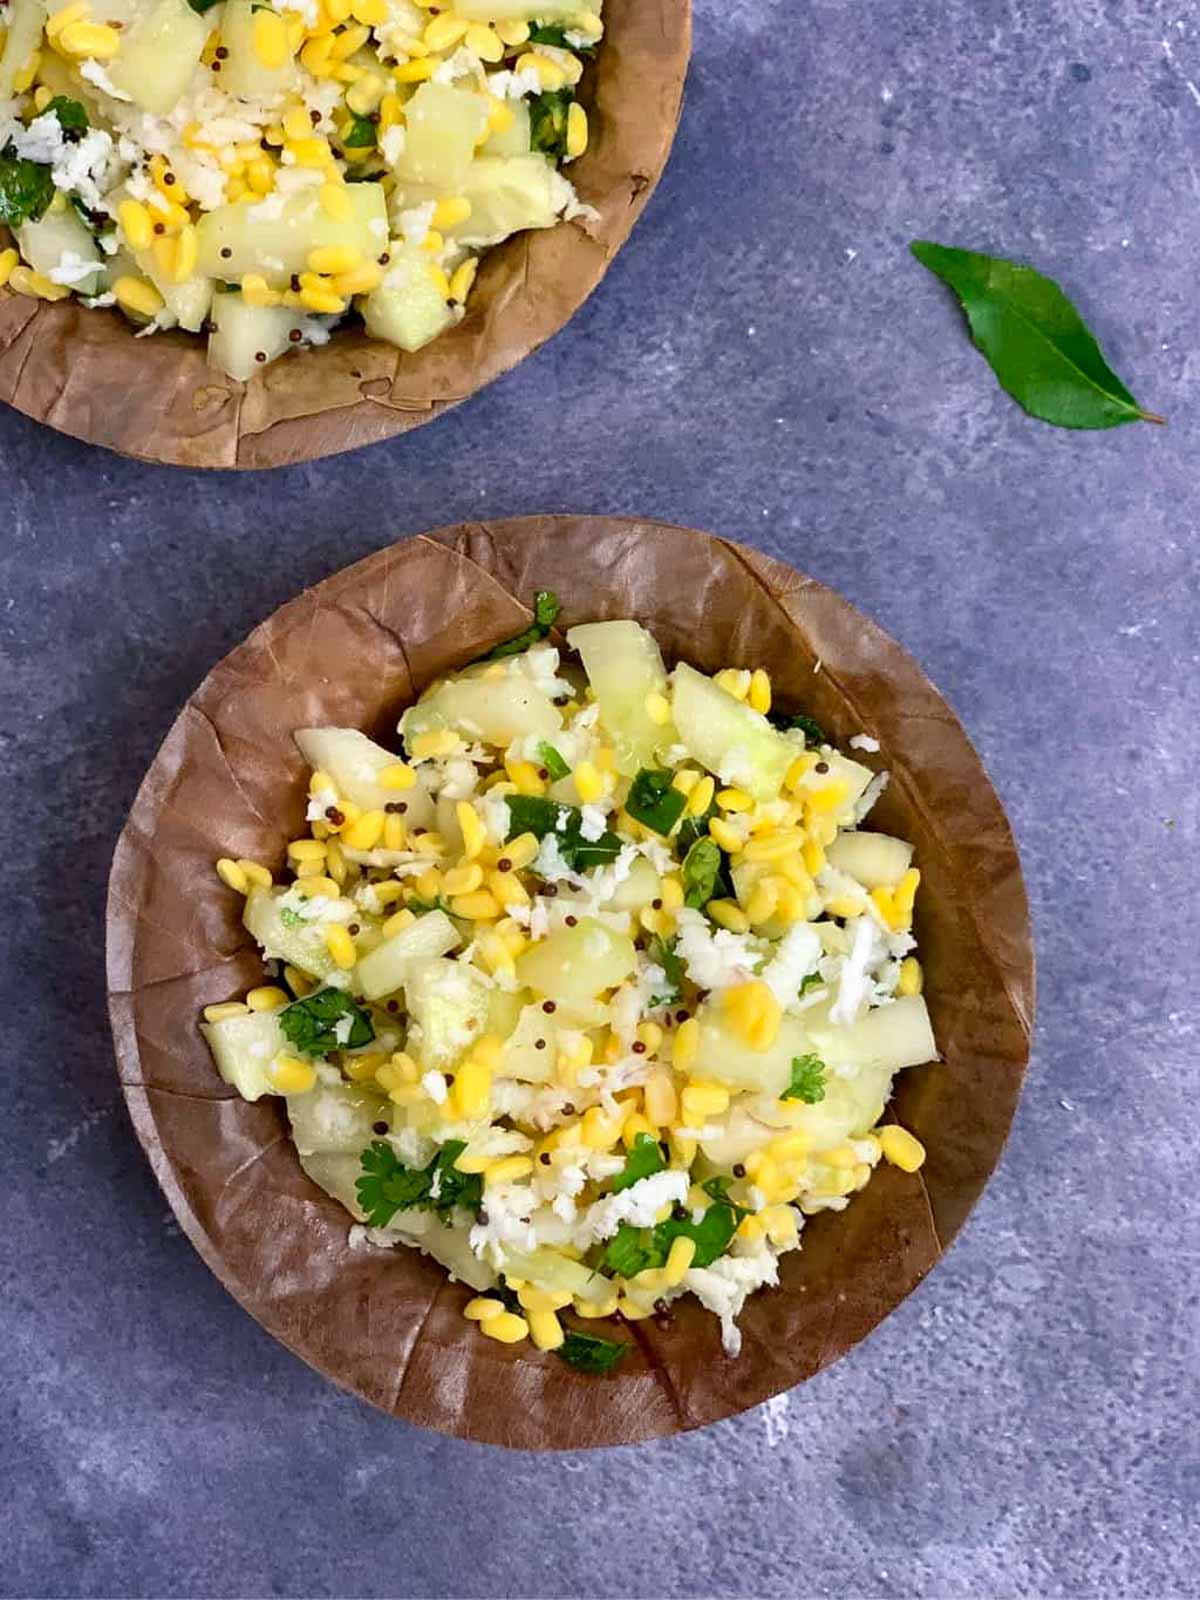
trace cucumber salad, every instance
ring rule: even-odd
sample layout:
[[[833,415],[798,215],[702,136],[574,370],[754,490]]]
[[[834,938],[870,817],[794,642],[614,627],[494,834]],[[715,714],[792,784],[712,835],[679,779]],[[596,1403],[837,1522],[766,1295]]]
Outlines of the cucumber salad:
[[[909,843],[861,827],[887,777],[835,750],[809,717],[777,714],[767,673],[731,667],[710,678],[682,662],[668,672],[655,639],[635,621],[601,621],[570,628],[566,656],[546,640],[559,606],[542,592],[528,631],[431,686],[399,721],[402,750],[387,750],[353,728],[307,727],[294,735],[310,768],[307,835],[288,844],[285,883],[261,862],[225,858],[216,863],[267,963],[268,978],[243,998],[207,1007],[202,1026],[220,1075],[247,1100],[282,1095],[302,1168],[352,1214],[355,1248],[417,1247],[475,1292],[463,1311],[485,1337],[548,1349],[585,1371],[607,1372],[631,1347],[618,1326],[661,1313],[687,1293],[720,1318],[726,1352],[739,1353],[738,1315],[749,1294],[778,1280],[777,1258],[799,1246],[806,1217],[847,1206],[881,1159],[915,1172],[925,1151],[885,1110],[896,1071],[937,1057],[911,925],[920,876]]]
[[[297,346],[325,344],[338,323],[355,312],[372,336],[414,353],[462,318],[482,252],[514,233],[593,215],[561,170],[588,146],[588,118],[575,90],[603,35],[599,0],[380,0],[0,0],[0,286],[48,302],[74,296],[89,308],[116,307],[145,335],[164,329],[209,332],[210,363],[240,381]]]

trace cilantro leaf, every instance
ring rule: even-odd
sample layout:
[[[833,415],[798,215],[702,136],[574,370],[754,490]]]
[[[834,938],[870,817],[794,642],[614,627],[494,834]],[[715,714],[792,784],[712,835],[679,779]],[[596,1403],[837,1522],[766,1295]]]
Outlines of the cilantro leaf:
[[[718,1174],[704,1181],[701,1186],[705,1193],[720,1204],[727,1206],[733,1211],[738,1222],[749,1213],[746,1208],[729,1199],[728,1190],[732,1180],[730,1176]]]
[[[672,771],[643,768],[638,772],[631,785],[625,807],[630,817],[664,837],[668,836],[681,817],[687,804],[687,796],[672,787],[673,775]]]
[[[572,1330],[567,1332],[562,1344],[556,1349],[555,1354],[567,1364],[584,1373],[595,1375],[602,1375],[612,1371],[624,1357],[630,1348],[629,1341],[613,1341],[598,1335]]]
[[[310,1057],[324,1057],[334,1050],[358,1048],[370,1042],[376,1036],[370,1018],[343,990],[327,987],[291,1004],[279,1014],[280,1027],[288,1041],[298,1052]],[[337,1024],[344,1018],[350,1018],[350,1030],[337,1030]]]
[[[825,1098],[826,1067],[817,1054],[807,1054],[793,1059],[791,1063],[791,1080],[788,1087],[780,1096],[781,1100],[797,1099],[808,1104],[816,1104]]]
[[[688,851],[683,861],[681,874],[685,893],[685,905],[694,909],[702,909],[715,894],[722,869],[722,854],[717,844],[707,836],[696,841]]]
[[[345,149],[368,149],[376,145],[376,126],[373,120],[369,117],[352,114],[350,124],[340,142]]]
[[[640,1132],[635,1138],[633,1145],[628,1153],[624,1169],[612,1180],[611,1193],[618,1193],[629,1188],[643,1179],[665,1170],[667,1163],[659,1143],[650,1135]]]
[[[569,777],[571,769],[556,748],[544,740],[538,744],[538,755],[540,764],[546,771],[551,779],[556,781]]]
[[[417,918],[436,910],[449,914],[451,908],[441,895],[430,901],[415,896],[405,901],[406,909],[413,911]]]
[[[733,1206],[727,1203],[716,1203],[708,1208],[698,1223],[691,1220],[690,1214],[682,1218],[671,1217],[654,1230],[664,1261],[674,1239],[680,1236],[690,1238],[696,1243],[696,1251],[691,1264],[693,1268],[701,1268],[709,1265],[727,1250],[737,1229],[739,1219]]]
[[[732,1180],[729,1176],[719,1174],[706,1179],[701,1186],[705,1193],[715,1200],[721,1203],[729,1203],[727,1191]]]
[[[221,1],[219,0],[188,0],[190,7],[197,13],[203,15]]]
[[[512,638],[497,645],[492,650],[477,658],[478,662],[500,659],[521,653],[547,635],[561,612],[561,605],[554,591],[537,591],[534,598],[534,621],[530,626]]]
[[[568,110],[575,96],[570,88],[542,92],[530,101],[531,149],[560,159],[566,152]]]
[[[79,102],[66,96],[60,95],[54,97],[46,106],[42,114],[54,114],[59,122],[61,128],[65,136],[81,136],[88,131],[90,124],[88,115],[83,105]]]
[[[528,831],[540,840],[552,835],[557,842],[560,854],[569,867],[579,871],[613,861],[621,850],[621,839],[608,829],[595,840],[584,839],[582,832],[583,817],[580,808],[534,796],[512,795],[506,797],[510,818],[509,841]]]
[[[577,55],[586,55],[594,53],[596,46],[592,44],[569,44],[566,38],[567,29],[562,24],[536,23],[531,26],[528,43],[543,44],[572,51]]]
[[[674,941],[669,944],[660,935],[654,935],[648,943],[647,952],[649,960],[664,972],[666,983],[665,992],[651,996],[650,1009],[673,1004],[681,998],[684,979],[684,966],[675,951]]]
[[[65,136],[76,139],[88,131],[90,124],[87,113],[83,105],[77,101],[65,96],[60,95],[54,97],[46,106],[42,114],[55,114]]]
[[[597,1265],[597,1270],[610,1275],[628,1278],[647,1268],[661,1267],[665,1262],[676,1237],[690,1237],[697,1246],[691,1266],[698,1268],[708,1266],[728,1249],[740,1220],[741,1209],[722,1199],[708,1208],[699,1222],[692,1222],[690,1211],[679,1217],[674,1215],[652,1229],[639,1229],[626,1222],[609,1242]]]
[[[597,1270],[609,1275],[631,1278],[647,1267],[663,1265],[665,1254],[660,1255],[656,1252],[651,1231],[638,1228],[628,1223],[622,1223],[613,1237],[608,1243],[597,1264]]]
[[[819,723],[806,714],[794,714],[768,713],[768,719],[772,725],[781,731],[799,730],[804,734],[807,745],[815,747],[830,743],[827,735]]]
[[[50,167],[5,153],[0,155],[0,224],[13,229],[27,221],[38,221],[45,213],[53,199],[55,191]]]
[[[101,211],[94,211],[86,205],[77,193],[67,196],[72,207],[87,229],[98,242],[111,238],[115,250],[116,226],[113,220]]]
[[[415,1206],[428,1195],[429,1181],[424,1171],[407,1169],[399,1163],[391,1146],[382,1141],[376,1141],[361,1153],[361,1172],[355,1186],[359,1204],[371,1226],[385,1226],[397,1211]]]
[[[280,906],[279,911],[280,921],[285,928],[293,929],[304,925],[304,919],[296,910],[287,906]]]
[[[356,1193],[360,1207],[373,1227],[387,1226],[397,1211],[409,1209],[433,1210],[446,1221],[457,1206],[475,1210],[482,1200],[482,1175],[460,1173],[454,1164],[465,1147],[464,1141],[449,1141],[438,1150],[424,1169],[406,1168],[388,1142],[375,1141],[361,1154],[361,1173],[356,1183]]]
[[[811,989],[822,985],[825,981],[818,970],[808,974],[802,979],[797,994],[802,997]]]
[[[481,1174],[461,1173],[454,1164],[465,1148],[465,1141],[449,1141],[439,1149],[426,1170],[431,1176],[431,1200],[433,1209],[445,1217],[458,1206],[475,1211],[482,1202],[483,1179]],[[436,1195],[432,1193],[433,1188],[438,1189]]]

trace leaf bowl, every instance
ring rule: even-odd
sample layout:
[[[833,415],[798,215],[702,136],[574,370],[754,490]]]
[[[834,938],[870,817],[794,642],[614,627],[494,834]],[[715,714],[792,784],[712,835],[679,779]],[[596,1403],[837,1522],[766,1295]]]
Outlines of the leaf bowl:
[[[672,1435],[732,1415],[814,1375],[859,1342],[922,1281],[958,1233],[1002,1153],[1028,1057],[1033,1011],[1033,953],[1021,867],[1002,807],[956,717],[907,653],[833,591],[740,545],[660,523],[609,518],[545,517],[450,528],[385,549],[286,604],[208,675],[172,727],[139,792],[112,865],[108,921],[108,996],[120,1077],[137,1134],[180,1224],[214,1272],[261,1325],[316,1369],[392,1415],[455,1435],[514,1447],[575,1449]],[[669,1324],[631,1323],[636,1348],[611,1376],[587,1377],[548,1354],[485,1340],[460,1315],[470,1292],[417,1252],[350,1249],[348,1214],[302,1173],[279,1101],[242,1102],[218,1077],[196,1025],[201,1009],[261,982],[261,959],[212,863],[223,854],[278,864],[303,823],[307,775],[291,730],[324,722],[358,727],[385,741],[420,688],[527,625],[527,600],[542,587],[562,598],[562,624],[630,615],[654,632],[666,655],[712,671],[729,664],[766,666],[781,706],[812,713],[839,745],[861,731],[878,739],[891,779],[871,822],[913,841],[924,879],[916,923],[941,1061],[900,1075],[893,1114],[925,1142],[929,1158],[917,1175],[884,1166],[844,1212],[819,1214],[805,1226],[802,1248],[781,1261],[781,1287],[752,1296],[740,1318],[744,1353],[734,1360],[723,1354],[718,1321],[690,1299],[673,1307]]]
[[[0,400],[66,434],[138,459],[193,468],[267,468],[327,457],[418,428],[467,398],[529,355],[563,327],[595,289],[647,203],[665,167],[680,113],[691,38],[690,0],[607,0],[605,42],[579,88],[593,131],[587,152],[569,170],[581,198],[599,213],[599,220],[562,223],[548,230],[515,235],[485,255],[463,320],[413,356],[369,338],[361,329],[338,332],[328,346],[292,353],[243,385],[208,367],[204,339],[178,332],[141,339],[117,312],[89,311],[71,299],[51,305],[0,289]]]

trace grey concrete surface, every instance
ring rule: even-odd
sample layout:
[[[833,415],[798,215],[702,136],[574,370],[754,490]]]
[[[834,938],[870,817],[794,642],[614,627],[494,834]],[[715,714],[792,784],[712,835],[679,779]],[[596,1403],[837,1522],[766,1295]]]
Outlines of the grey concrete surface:
[[[0,1084],[0,1479],[0,1594],[20,1595],[1175,1597],[1200,1594],[1194,1550],[1197,1498],[1196,944],[1198,640],[1196,353],[1200,338],[1200,22],[1167,0],[701,0],[686,113],[671,170],[628,249],[575,325],[516,373],[421,434],[336,461],[260,477],[204,477],[128,464],[0,414],[2,742],[8,890]],[[912,649],[964,717],[1011,811],[1024,855],[1040,940],[1042,995],[1035,1064],[1006,1161],[953,1253],[903,1309],[843,1363],[770,1407],[672,1443],[563,1459],[507,1455],[398,1426],[328,1387],[263,1334],[218,1287],[168,1217],[119,1104],[102,1003],[101,905],[110,851],[140,776],[177,707],[210,664],[296,589],[404,533],[465,518],[557,509],[649,513],[750,541],[841,589]],[[995,386],[944,291],[905,254],[917,235],[1029,257],[1069,288],[1135,392],[1171,424],[1079,437],[1028,420]]]

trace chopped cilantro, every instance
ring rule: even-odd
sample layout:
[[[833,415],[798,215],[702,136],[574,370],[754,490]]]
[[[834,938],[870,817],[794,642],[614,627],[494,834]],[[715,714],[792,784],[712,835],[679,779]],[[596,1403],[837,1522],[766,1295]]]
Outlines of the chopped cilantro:
[[[707,1267],[727,1250],[740,1220],[740,1209],[721,1199],[708,1208],[699,1222],[692,1221],[690,1212],[671,1217],[652,1229],[639,1229],[626,1222],[608,1243],[596,1267],[600,1272],[629,1279],[647,1268],[661,1267],[665,1263],[674,1238],[689,1237],[697,1244],[692,1267]]]
[[[803,977],[798,990],[798,995],[802,997],[811,989],[822,985],[824,980],[818,970]]]
[[[566,38],[567,29],[562,24],[536,23],[531,26],[528,43],[541,44],[573,51],[577,55],[585,55],[593,53],[595,49],[595,44],[569,44]]]
[[[650,1009],[673,1004],[681,998],[684,979],[684,966],[675,951],[674,941],[669,944],[661,936],[655,935],[649,941],[646,952],[649,960],[663,971],[666,981],[664,992],[651,997]]]
[[[707,812],[700,818],[686,816],[680,826],[674,842],[681,856],[686,855],[687,851],[699,840],[708,836],[708,825],[712,818],[719,813],[714,799]]]
[[[341,139],[342,147],[349,149],[367,149],[376,145],[376,126],[372,118],[354,114],[346,131]]]
[[[203,15],[221,1],[219,0],[188,0],[190,7],[197,13]]]
[[[685,895],[685,904],[694,909],[701,909],[714,897],[722,869],[722,854],[717,844],[707,836],[696,841],[687,852],[682,865],[682,878]]]
[[[702,908],[710,898],[733,897],[734,891],[726,860],[718,850],[715,857],[707,850],[696,855],[693,871],[705,873],[693,887],[692,897],[685,902],[694,909]],[[714,800],[703,817],[685,817],[675,836],[676,848],[686,867],[687,859],[697,844],[703,842],[716,846],[709,836],[709,823],[719,812]],[[708,875],[715,862],[715,874],[708,888]],[[688,886],[685,874],[685,891]]]
[[[115,241],[116,229],[112,219],[102,212],[94,211],[85,204],[78,194],[72,194],[67,197],[72,207],[83,223],[97,240],[110,237]]]
[[[664,1261],[672,1243],[677,1236],[691,1238],[697,1246],[691,1265],[696,1268],[706,1267],[726,1252],[737,1229],[739,1219],[732,1204],[718,1202],[708,1208],[699,1222],[693,1222],[689,1214],[682,1218],[671,1217],[653,1231]]]
[[[566,778],[570,775],[570,768],[557,749],[546,741],[541,741],[538,746],[538,755],[540,764],[547,772],[551,780],[557,781]]]
[[[370,1017],[342,990],[329,986],[291,1004],[279,1014],[280,1027],[288,1041],[297,1050],[308,1057],[324,1057],[334,1050],[358,1048],[370,1042],[375,1036]],[[339,1038],[337,1027],[339,1020],[349,1017],[351,1023],[348,1035]]]
[[[481,661],[496,660],[521,653],[545,637],[553,626],[561,611],[561,605],[557,597],[552,591],[537,591],[534,598],[534,620],[530,626],[514,637],[499,644],[477,659]]]
[[[562,1344],[556,1348],[555,1354],[567,1364],[584,1373],[595,1375],[602,1375],[612,1371],[624,1357],[630,1348],[629,1342],[610,1340],[598,1335],[572,1330],[567,1332]]]
[[[54,197],[55,190],[50,167],[7,153],[0,154],[0,224],[13,229],[28,221],[38,221],[45,213]]]
[[[509,841],[527,832],[541,840],[549,836],[554,836],[564,861],[573,869],[581,871],[591,867],[607,864],[616,858],[621,848],[621,839],[608,829],[595,840],[584,839],[582,832],[582,813],[579,808],[535,796],[511,795],[506,797],[510,818]]]
[[[287,906],[279,906],[279,917],[282,924],[285,928],[294,929],[304,925],[304,920],[300,914],[292,908]]]
[[[781,1100],[797,1099],[805,1103],[816,1104],[825,1098],[826,1068],[820,1057],[814,1054],[807,1054],[793,1059],[791,1063],[791,1080],[788,1087],[780,1096]]]
[[[432,1210],[446,1220],[457,1206],[475,1210],[482,1200],[482,1175],[460,1173],[454,1164],[465,1147],[464,1141],[450,1141],[443,1145],[424,1169],[407,1168],[399,1160],[390,1144],[376,1140],[361,1153],[361,1174],[356,1184],[358,1202],[369,1223],[377,1227],[387,1226],[397,1211],[409,1209]]]
[[[803,733],[807,745],[816,747],[829,743],[828,737],[819,723],[809,716],[801,713],[790,715],[786,714],[770,713],[768,720],[780,731],[798,730]]]
[[[735,1213],[739,1221],[748,1213],[745,1208],[738,1205],[729,1199],[728,1191],[732,1178],[722,1173],[711,1177],[704,1181],[701,1186],[705,1193],[719,1203],[730,1207]]]
[[[76,140],[88,131],[90,125],[88,116],[84,106],[77,101],[65,96],[60,95],[54,97],[46,106],[42,114],[54,114],[59,122],[64,135],[69,139]]]
[[[650,1134],[638,1133],[628,1154],[624,1168],[612,1181],[611,1192],[618,1193],[632,1186],[643,1179],[665,1170],[667,1163],[659,1143]]]
[[[566,152],[568,112],[574,97],[572,90],[566,88],[543,92],[530,101],[531,137],[531,150],[560,159]]]
[[[661,1266],[666,1256],[659,1258],[654,1251],[652,1236],[649,1230],[637,1228],[628,1223],[622,1223],[606,1247],[597,1264],[597,1270],[606,1274],[630,1279],[649,1266]]]
[[[638,772],[631,785],[625,807],[630,817],[664,837],[668,836],[682,815],[687,803],[687,796],[672,787],[673,773],[669,771],[644,768]]]
[[[450,912],[450,907],[441,895],[432,900],[424,900],[418,897],[409,898],[406,902],[406,909],[410,910],[418,917],[428,914],[434,911]]]

